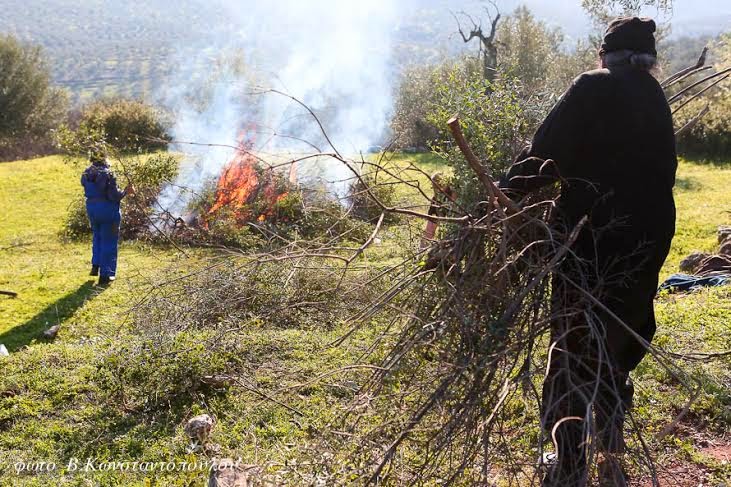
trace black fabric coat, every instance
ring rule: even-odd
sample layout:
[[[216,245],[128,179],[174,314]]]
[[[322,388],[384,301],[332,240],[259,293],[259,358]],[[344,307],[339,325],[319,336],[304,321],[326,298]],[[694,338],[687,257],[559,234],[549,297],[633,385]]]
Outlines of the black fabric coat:
[[[666,98],[656,79],[649,72],[630,66],[586,72],[579,76],[551,112],[535,135],[531,145],[522,153],[500,185],[520,195],[533,191],[557,179],[561,180],[561,191],[554,222],[557,228],[570,230],[585,215],[589,215],[589,225],[581,233],[573,249],[586,265],[589,287],[601,283],[603,290],[602,301],[618,316],[648,341],[652,339],[655,329],[653,302],[658,283],[658,274],[669,250],[675,227],[675,207],[672,193],[677,165],[672,117]],[[646,349],[623,328],[607,325],[606,341],[616,367],[627,373],[635,368],[644,355]],[[530,156],[555,160],[554,166],[542,165]],[[554,282],[554,295],[562,285]]]

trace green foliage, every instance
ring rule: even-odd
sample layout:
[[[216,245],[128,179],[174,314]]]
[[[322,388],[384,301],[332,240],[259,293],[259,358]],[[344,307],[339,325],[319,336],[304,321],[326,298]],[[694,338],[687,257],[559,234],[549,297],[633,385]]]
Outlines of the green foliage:
[[[149,104],[135,100],[113,99],[93,102],[82,109],[79,125],[80,134],[88,138],[88,134],[102,134],[105,141],[112,147],[123,152],[148,152],[167,148],[170,138],[166,131],[168,123],[160,110]]]
[[[177,175],[179,162],[178,157],[169,153],[161,152],[147,157],[139,156],[126,159],[118,159],[120,172],[118,176],[119,185],[123,185],[122,181],[128,181],[134,184],[136,191],[134,195],[127,196],[123,201],[122,214],[123,222],[121,230],[121,235],[126,238],[132,238],[139,237],[150,231],[150,216],[160,208],[155,208],[154,204],[164,184],[172,182]]]
[[[346,208],[339,202],[334,200],[323,192],[308,195],[302,200],[305,204],[300,217],[294,221],[292,236],[300,236],[314,242],[326,242],[337,236],[347,241],[360,242],[369,236],[373,229],[372,223],[360,220],[349,215]]]
[[[605,27],[608,22],[614,17],[621,15],[640,15],[643,11],[648,9],[657,13],[664,12],[671,12],[672,8],[673,0],[582,0],[582,6],[592,18],[598,26]]]
[[[367,222],[375,223],[383,212],[382,208],[374,201],[374,197],[386,207],[396,207],[396,186],[393,181],[387,181],[383,176],[379,179],[377,173],[365,173],[351,184],[349,190],[349,197],[351,208],[351,213],[354,217]],[[392,222],[396,221],[396,215],[392,213],[387,213],[383,221]]]
[[[82,194],[73,199],[69,205],[67,214],[62,232],[63,236],[68,239],[75,240],[82,239],[91,234],[91,229],[86,210],[85,199]]]
[[[137,408],[149,411],[189,404],[195,399],[198,392],[207,388],[202,378],[225,372],[238,354],[238,347],[236,343],[223,337],[216,337],[211,331],[186,331],[172,332],[167,332],[149,337],[129,337],[125,343],[118,343],[98,362],[95,380],[112,402],[124,404],[127,408]]]
[[[698,114],[710,102],[710,110],[690,131],[679,137],[678,148],[681,153],[692,156],[711,157],[719,157],[726,156],[731,153],[731,121],[728,115],[731,111],[731,91],[727,88],[706,99],[702,99],[691,102],[683,110],[682,114],[675,119],[680,127],[692,117]]]
[[[596,48],[588,41],[579,41],[568,51],[563,48],[564,36],[560,28],[551,28],[544,22],[536,19],[526,7],[520,7],[499,22],[497,32],[498,50],[497,54],[498,70],[497,84],[511,84],[514,91],[525,101],[524,106],[530,109],[528,115],[532,124],[536,125],[574,78],[583,72],[596,67]],[[396,147],[426,147],[436,140],[443,127],[444,121],[431,119],[429,115],[446,100],[444,87],[456,79],[479,80],[482,76],[482,69],[478,60],[471,56],[446,61],[436,65],[416,66],[405,69],[396,98],[394,114],[391,124]],[[454,90],[460,90],[458,82]],[[490,85],[484,88],[489,91]]]
[[[112,147],[105,141],[105,134],[103,130],[85,125],[79,126],[76,130],[72,130],[68,125],[64,124],[56,130],[54,135],[55,143],[60,150],[65,153],[67,162],[74,164],[78,162],[78,158],[88,159],[93,156],[106,157],[113,152]]]
[[[119,165],[125,179],[133,182],[136,187],[138,198],[142,198],[145,203],[149,203],[152,198],[157,195],[162,185],[175,179],[178,169],[178,156],[169,153],[161,152],[146,156],[142,156],[120,159]]]
[[[151,152],[167,148],[169,138],[166,127],[169,123],[161,111],[153,106],[140,101],[116,99],[117,100],[102,100],[86,105],[79,114],[74,129],[68,125],[61,125],[55,133],[55,143],[71,160],[75,158],[106,157],[122,154]]]
[[[211,178],[188,205],[188,213],[195,216],[193,224],[175,233],[176,238],[180,238],[192,244],[202,244],[219,245],[249,250],[279,247],[285,242],[304,238],[311,242],[327,241],[342,234],[355,241],[366,238],[372,230],[373,221],[366,222],[349,213],[345,207],[326,193],[325,188],[302,188],[292,185],[283,174],[256,167],[260,185],[255,188],[245,205],[237,207],[235,202],[226,203],[212,211],[219,193],[218,178]]]
[[[216,245],[221,245],[227,247],[232,247],[244,250],[252,250],[261,248],[266,244],[266,240],[260,233],[252,231],[250,226],[242,224],[235,211],[229,208],[223,207],[214,216],[206,219],[206,227],[194,229],[189,237],[192,243],[206,243]]]
[[[402,74],[395,102],[394,113],[391,122],[395,148],[405,148],[409,147],[426,148],[438,135],[438,131],[427,119],[427,115],[435,101],[435,88],[444,69],[440,66],[420,66],[416,65],[405,68]]]
[[[500,44],[498,55],[498,69],[502,76],[519,80],[523,97],[540,97],[543,101],[563,92],[573,79],[581,73],[596,66],[596,48],[585,42],[579,42],[569,51],[561,47],[565,41],[563,32],[557,27],[550,27],[543,21],[536,19],[527,7],[518,8],[500,23],[497,34]]]
[[[268,217],[262,222],[249,222],[262,229],[257,229],[241,218],[239,212],[229,207],[222,207],[213,214],[207,214],[209,206],[199,205],[204,215],[198,222],[204,221],[205,225],[190,229],[180,234],[182,238],[193,244],[202,243],[252,250],[281,246],[287,240],[304,238],[313,242],[321,240],[325,241],[339,235],[345,235],[354,241],[362,240],[370,234],[373,222],[362,221],[347,213],[345,208],[337,202],[324,195],[308,195],[306,199],[300,190],[292,190],[279,200],[268,211]]]
[[[153,205],[163,185],[175,179],[178,168],[178,160],[176,156],[166,153],[159,153],[148,156],[139,156],[117,159],[115,171],[118,185],[124,186],[125,181],[134,182],[136,194],[125,197],[122,203],[122,223],[120,231],[123,238],[136,238],[144,236],[150,231],[150,218],[154,211]],[[70,205],[64,225],[63,236],[70,239],[77,239],[82,238],[90,234],[90,230],[83,193],[78,196]],[[74,166],[81,169],[80,165]]]
[[[440,141],[433,148],[441,156],[453,170],[452,187],[458,196],[458,203],[465,208],[473,208],[487,197],[485,190],[457,147],[451,141],[451,136],[446,129],[446,122],[453,114],[458,114],[466,137],[478,158],[486,163],[489,169],[494,175],[499,176],[508,168],[516,154],[523,145],[533,125],[526,116],[528,112],[520,97],[517,85],[514,81],[500,80],[492,84],[477,76],[470,76],[458,71],[453,71],[446,82],[438,88],[439,104],[428,117],[435,126],[444,127]]]
[[[58,126],[65,114],[67,101],[65,93],[51,85],[48,67],[39,47],[23,44],[11,36],[0,36],[0,158],[7,158],[18,152],[27,152],[27,148],[17,146],[36,143],[40,140],[48,140],[49,131]]]
[[[678,113],[675,118],[676,124],[679,128],[700,112],[707,104],[711,110],[688,132],[679,138],[678,145],[681,152],[689,155],[711,157],[724,157],[731,153],[731,119],[729,115],[731,111],[731,81],[726,80],[710,91],[708,95],[699,98],[691,102]],[[731,65],[731,34],[725,34],[716,45],[711,48],[718,59],[718,66],[725,68]]]

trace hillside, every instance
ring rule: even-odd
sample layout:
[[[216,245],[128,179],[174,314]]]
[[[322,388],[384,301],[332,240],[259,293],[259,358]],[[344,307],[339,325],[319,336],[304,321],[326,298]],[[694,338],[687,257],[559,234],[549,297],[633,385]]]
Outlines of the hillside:
[[[264,42],[277,42],[289,34],[265,27],[263,33],[243,31],[258,28],[236,18],[246,19],[247,5],[221,1],[186,0],[175,3],[175,8],[160,0],[141,3],[105,0],[78,3],[67,0],[5,0],[0,18],[0,33],[9,33],[44,47],[51,65],[55,82],[69,89],[76,104],[103,96],[143,97],[158,101],[163,99],[170,86],[178,84],[190,73],[208,70],[217,53],[242,34],[259,38]],[[465,46],[456,34],[456,26],[452,14],[463,11],[483,17],[483,4],[475,0],[448,1],[444,0],[410,0],[399,4],[398,21],[391,26],[391,52],[380,52],[374,55],[392,57],[392,69],[397,72],[406,64],[438,61],[444,54],[464,51]],[[695,3],[693,10],[679,1],[675,13],[669,18],[673,25],[673,34],[678,36],[710,38],[727,28],[731,12],[721,9],[710,0]],[[525,4],[550,25],[562,28],[570,45],[591,32],[591,24],[585,16],[575,14],[577,6],[566,0],[548,7],[546,2],[507,0],[498,3],[503,14],[511,13],[517,6]],[[347,18],[354,30],[369,29],[369,25],[356,18]]]

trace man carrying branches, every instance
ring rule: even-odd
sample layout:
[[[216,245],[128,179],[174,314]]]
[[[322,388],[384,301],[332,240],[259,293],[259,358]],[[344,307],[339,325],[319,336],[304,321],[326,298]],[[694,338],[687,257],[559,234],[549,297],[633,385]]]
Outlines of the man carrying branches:
[[[636,18],[618,18],[609,25],[600,52],[601,68],[578,76],[536,133],[531,145],[519,156],[500,186],[518,198],[558,180],[562,190],[552,221],[561,234],[575,227],[585,214],[590,218],[571,250],[577,258],[565,260],[552,279],[553,318],[549,369],[543,385],[542,424],[555,441],[557,457],[543,481],[543,486],[583,486],[588,480],[588,447],[598,448],[604,458],[598,473],[604,485],[626,485],[618,456],[624,451],[623,422],[634,392],[628,374],[640,363],[656,330],[653,302],[658,283],[658,273],[668,253],[675,227],[675,209],[672,191],[677,164],[672,116],[663,90],[650,72],[656,66],[655,21]]]

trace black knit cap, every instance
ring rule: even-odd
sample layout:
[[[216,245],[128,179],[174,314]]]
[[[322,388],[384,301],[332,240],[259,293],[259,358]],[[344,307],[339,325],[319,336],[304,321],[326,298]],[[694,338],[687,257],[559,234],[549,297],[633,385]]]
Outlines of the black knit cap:
[[[657,55],[654,33],[656,30],[656,25],[654,21],[648,18],[628,17],[620,17],[612,21],[608,27],[599,53],[602,54],[622,50],[629,50],[642,53]]]

